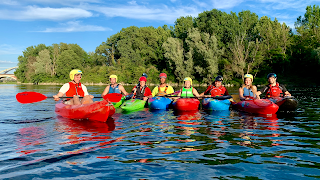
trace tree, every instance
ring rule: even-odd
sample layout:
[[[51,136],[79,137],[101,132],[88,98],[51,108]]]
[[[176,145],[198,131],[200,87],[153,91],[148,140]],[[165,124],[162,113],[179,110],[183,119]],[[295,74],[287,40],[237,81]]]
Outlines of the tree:
[[[64,50],[60,55],[56,62],[57,68],[56,72],[58,78],[63,80],[65,79],[69,79],[69,74],[72,69],[79,69],[81,70],[83,68],[82,65],[83,64],[80,57],[72,50]]]
[[[49,75],[53,74],[52,71],[52,61],[50,57],[50,53],[48,49],[45,49],[39,52],[39,56],[36,57],[36,62],[33,63],[33,66],[35,70],[35,74],[41,74],[39,73],[45,74],[49,74]]]

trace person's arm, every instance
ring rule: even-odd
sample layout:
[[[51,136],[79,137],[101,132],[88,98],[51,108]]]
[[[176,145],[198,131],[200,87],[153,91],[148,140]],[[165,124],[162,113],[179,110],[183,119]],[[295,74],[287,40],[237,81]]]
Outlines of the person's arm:
[[[257,98],[258,99],[260,99],[260,95],[263,93],[265,93],[268,88],[268,86],[263,87],[261,90],[260,90],[256,92]]]
[[[125,89],[122,85],[119,85],[119,89],[125,96],[128,95],[128,94]]]
[[[107,94],[108,94],[110,86],[109,84],[105,89],[101,95],[101,97],[103,97]]]
[[[146,96],[142,99],[146,101],[147,100],[149,99],[147,98],[152,98],[153,97],[151,91],[149,87],[148,86],[145,90],[144,96]]]
[[[284,91],[284,96],[291,96],[291,95],[285,87],[284,85],[280,85],[282,88],[283,93]]]
[[[211,85],[207,87],[206,91],[200,94],[199,96],[203,96],[208,93],[211,89]]]
[[[225,91],[224,96],[225,96],[229,95],[227,88],[224,87]]]
[[[240,87],[239,90],[239,97],[241,101],[245,100],[245,97],[243,95],[244,92],[242,87]]]
[[[158,86],[154,87],[154,88],[152,92],[152,95],[153,97],[157,95],[155,94],[158,94]]]
[[[198,97],[200,96],[198,92],[194,87],[192,90],[192,91],[195,96]]]
[[[260,99],[259,95],[258,97],[257,94],[257,87],[256,86],[252,86],[252,90],[254,99]]]
[[[53,96],[55,101],[59,101],[60,100],[60,96],[61,97],[68,91],[70,86],[69,83],[67,83],[63,85],[60,89],[58,93],[58,94]]]
[[[85,85],[81,84],[82,88],[84,92],[84,96],[88,96],[92,99],[95,97],[93,95],[89,95],[89,94]]]
[[[172,86],[168,86],[167,93],[167,94],[171,94],[174,93],[174,90]]]

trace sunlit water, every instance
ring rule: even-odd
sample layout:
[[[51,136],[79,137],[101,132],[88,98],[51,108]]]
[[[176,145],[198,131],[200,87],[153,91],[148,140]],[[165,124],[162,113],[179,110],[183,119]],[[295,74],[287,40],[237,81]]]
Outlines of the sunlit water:
[[[197,112],[179,113],[172,110],[151,112],[147,109],[129,114],[123,114],[119,109],[107,123],[94,122],[85,120],[81,121],[66,119],[56,115],[54,111],[55,102],[51,99],[31,104],[21,104],[16,101],[15,96],[18,92],[27,91],[35,91],[50,96],[58,92],[60,86],[41,86],[7,85],[0,84],[0,179],[148,179],[241,179],[245,178],[268,179],[314,179],[320,177],[320,161],[319,88],[288,88],[299,101],[299,107],[295,113],[279,114],[268,117],[256,116],[240,113],[235,110],[219,112],[205,112],[201,110]],[[104,86],[87,86],[90,94],[99,95],[103,90]],[[199,93],[205,89],[198,87]],[[236,93],[236,89],[232,88],[231,92]]]

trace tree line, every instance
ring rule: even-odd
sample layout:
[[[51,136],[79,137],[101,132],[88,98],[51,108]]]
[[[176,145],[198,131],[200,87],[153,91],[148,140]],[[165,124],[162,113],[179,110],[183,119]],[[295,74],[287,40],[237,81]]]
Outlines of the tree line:
[[[81,82],[106,83],[110,74],[117,74],[119,82],[130,83],[136,83],[143,72],[148,73],[148,83],[157,83],[159,72],[167,73],[169,82],[181,83],[186,76],[193,78],[196,83],[212,83],[216,75],[222,75],[226,83],[237,84],[242,82],[245,74],[249,73],[253,74],[256,83],[266,83],[266,74],[273,72],[297,82],[309,80],[315,83],[320,83],[318,79],[314,78],[320,71],[320,10],[318,5],[313,6],[307,6],[305,14],[297,18],[294,30],[289,28],[285,23],[280,23],[276,18],[272,21],[268,16],[259,17],[255,13],[248,11],[226,13],[216,9],[202,12],[196,17],[187,16],[178,18],[175,22],[174,27],[165,25],[157,28],[151,27],[140,27],[130,26],[111,36],[99,45],[94,52],[85,52],[79,45],[62,43],[49,46],[42,44],[28,47],[18,59],[19,68],[14,72],[20,82],[65,82],[69,77],[70,69],[80,69],[85,73]]]

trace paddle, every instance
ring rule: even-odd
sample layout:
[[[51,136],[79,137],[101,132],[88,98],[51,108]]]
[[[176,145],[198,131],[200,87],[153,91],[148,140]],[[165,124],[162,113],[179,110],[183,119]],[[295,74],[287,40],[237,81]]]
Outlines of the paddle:
[[[197,97],[193,97],[179,96],[171,96],[169,97],[174,97],[189,98],[195,98],[199,99],[204,98],[210,98],[220,100],[230,99],[233,97],[229,95],[227,96],[223,96],[209,97],[203,96]]]
[[[24,104],[28,103],[32,103],[42,101],[48,98],[54,98],[52,97],[48,97],[40,93],[36,92],[21,92],[16,95],[17,102]],[[112,102],[120,101],[122,96],[115,95],[114,96],[113,93],[109,94],[108,94],[103,97],[104,99],[108,99]],[[64,98],[74,98],[72,97],[61,97]]]

